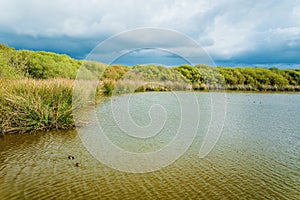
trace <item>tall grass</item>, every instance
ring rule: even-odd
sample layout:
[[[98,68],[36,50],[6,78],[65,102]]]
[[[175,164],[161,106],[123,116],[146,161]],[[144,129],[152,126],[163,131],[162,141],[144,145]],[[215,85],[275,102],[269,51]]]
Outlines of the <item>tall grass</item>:
[[[118,78],[113,79],[108,78],[98,81],[87,80],[77,81],[77,85],[81,86],[78,90],[73,93],[73,88],[74,80],[64,79],[59,78],[53,79],[0,79],[0,134],[13,133],[22,133],[36,131],[41,131],[55,129],[66,129],[74,127],[75,123],[73,113],[74,109],[79,109],[85,104],[92,105],[96,97],[103,95],[108,95],[138,92],[159,91],[171,91],[196,90],[225,90],[252,91],[300,91],[300,85],[272,85],[264,84],[256,85],[246,84],[226,83],[224,86],[217,81],[205,84],[200,81],[194,81],[187,82],[173,78],[172,80],[159,78],[159,80],[153,79],[148,80],[135,71],[132,73],[127,73],[128,77],[115,76]],[[96,88],[95,93],[91,92],[93,88]]]
[[[109,79],[99,83],[99,91],[108,96],[115,94],[122,94],[138,92],[162,91],[184,91],[191,90],[191,85],[187,83],[183,82],[167,81],[151,81],[139,80],[121,79],[117,81]]]
[[[74,126],[74,122],[72,114],[72,99],[73,81],[64,79],[32,80],[34,79],[8,80],[0,79],[0,133],[4,134],[9,133],[21,133],[33,131],[37,131],[55,129],[66,129]]]

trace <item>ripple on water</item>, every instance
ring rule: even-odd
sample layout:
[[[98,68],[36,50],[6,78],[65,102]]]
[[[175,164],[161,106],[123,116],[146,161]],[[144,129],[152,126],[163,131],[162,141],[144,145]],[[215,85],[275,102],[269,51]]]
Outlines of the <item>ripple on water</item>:
[[[113,170],[100,163],[89,154],[82,144],[80,139],[75,131],[58,131],[36,134],[3,136],[0,140],[0,200],[13,199],[124,199],[235,199],[300,199],[300,180],[299,139],[300,127],[299,123],[300,109],[295,102],[300,102],[299,95],[290,97],[275,95],[268,96],[252,94],[243,95],[229,94],[228,112],[223,134],[217,145],[209,155],[203,159],[198,158],[199,149],[203,135],[201,127],[199,131],[200,135],[187,153],[171,165],[155,172],[142,174],[125,173]],[[257,103],[260,99],[264,104],[258,105],[251,103],[254,99]],[[66,157],[71,154],[75,156],[75,160],[70,160]],[[290,112],[286,112],[292,105],[295,109]],[[75,167],[76,162],[81,163],[82,167]],[[272,124],[272,119],[276,115],[276,123]],[[158,147],[150,144],[152,149]],[[197,95],[207,95],[205,92]],[[251,101],[246,100],[251,97]]]

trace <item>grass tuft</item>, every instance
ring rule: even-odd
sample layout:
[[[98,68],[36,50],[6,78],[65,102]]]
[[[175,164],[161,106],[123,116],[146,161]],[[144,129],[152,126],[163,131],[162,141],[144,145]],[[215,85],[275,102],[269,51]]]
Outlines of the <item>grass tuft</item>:
[[[0,133],[4,134],[9,133],[21,133],[54,129],[67,129],[74,126],[74,122],[72,114],[72,99],[73,81],[64,79],[59,79],[37,80],[32,79],[10,80],[0,79]]]

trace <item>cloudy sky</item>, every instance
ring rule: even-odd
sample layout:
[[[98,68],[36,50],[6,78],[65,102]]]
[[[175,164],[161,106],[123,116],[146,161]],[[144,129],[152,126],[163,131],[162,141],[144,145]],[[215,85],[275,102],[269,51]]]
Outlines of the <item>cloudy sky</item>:
[[[149,27],[169,29],[177,31],[196,41],[211,57],[217,65],[269,65],[299,67],[300,63],[300,0],[279,1],[257,0],[248,1],[226,0],[168,0],[164,1],[158,0],[139,1],[129,0],[116,1],[112,0],[53,0],[49,1],[29,0],[0,0],[0,42],[18,49],[44,50],[67,54],[75,58],[83,59],[100,43],[114,35],[126,31],[138,28]],[[124,64],[136,64],[129,62],[136,58],[149,58],[150,62],[170,64],[182,64],[182,60],[171,56],[164,52],[160,54],[147,51],[145,52],[139,51],[122,57],[118,61]],[[130,38],[127,43],[134,42],[134,38]],[[177,44],[176,37],[172,43]],[[126,45],[125,41],[119,45]]]

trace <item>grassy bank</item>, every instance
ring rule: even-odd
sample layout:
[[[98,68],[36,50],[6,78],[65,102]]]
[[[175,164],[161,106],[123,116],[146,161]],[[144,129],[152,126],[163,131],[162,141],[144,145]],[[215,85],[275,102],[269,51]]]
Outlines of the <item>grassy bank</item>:
[[[108,67],[104,64],[92,61],[82,61],[73,59],[66,55],[57,54],[49,52],[37,52],[25,50],[15,50],[7,46],[0,44],[0,134],[13,133],[20,133],[56,129],[67,129],[74,126],[74,120],[72,114],[73,83],[79,68],[83,69],[83,81],[87,81],[91,77],[95,75],[99,80],[99,84],[96,91],[100,95],[107,95],[137,92],[162,91],[180,91],[184,90],[207,91],[217,90],[228,91],[277,92],[300,92],[300,69],[256,68],[251,67],[239,68],[217,67],[216,68],[204,65],[198,65],[194,66],[186,65],[168,67],[153,65],[145,65],[127,66],[117,65]],[[82,89],[86,92],[86,87]]]
[[[2,134],[11,133],[22,133],[26,132],[47,130],[54,129],[67,129],[73,127],[74,123],[72,115],[72,99],[73,81],[64,79],[56,79],[40,80],[28,79],[16,80],[0,79],[0,131]]]

